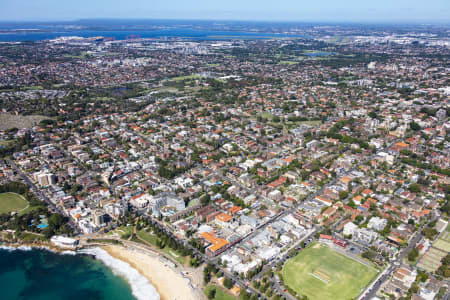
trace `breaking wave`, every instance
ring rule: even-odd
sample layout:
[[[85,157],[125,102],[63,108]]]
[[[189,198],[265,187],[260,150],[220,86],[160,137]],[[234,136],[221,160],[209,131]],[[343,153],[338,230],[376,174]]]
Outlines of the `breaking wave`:
[[[74,255],[78,254],[76,252],[71,250],[67,250],[59,252],[44,246],[27,246],[23,245],[19,246],[8,246],[0,245],[0,250],[4,250],[10,252],[19,250],[22,251],[41,250],[42,250],[62,255]]]
[[[110,255],[104,250],[100,248],[91,248],[87,249],[83,249],[76,252],[82,254],[93,255],[97,259],[101,261],[108,267],[112,270],[114,274],[124,277],[131,287],[132,293],[138,300],[159,300],[160,297],[156,290],[145,277],[140,274],[137,270],[133,268],[127,263],[121,260],[115,258]]]
[[[1,250],[5,250],[10,252],[13,251],[19,250],[24,251],[30,251],[36,249],[47,250],[53,252],[55,252],[45,247],[38,246],[34,247],[30,246],[16,246],[18,247],[12,246],[5,246],[1,245],[0,248]]]
[[[10,252],[19,250],[21,251],[44,250],[63,255],[71,255],[82,254],[91,255],[101,261],[117,275],[122,276],[128,282],[131,287],[132,293],[138,300],[159,300],[160,297],[156,290],[146,278],[140,274],[137,270],[133,268],[127,263],[111,256],[104,250],[100,248],[94,248],[84,249],[77,251],[64,251],[59,253],[45,247],[21,246],[13,247],[15,246],[10,246],[0,245],[0,250],[4,250]]]

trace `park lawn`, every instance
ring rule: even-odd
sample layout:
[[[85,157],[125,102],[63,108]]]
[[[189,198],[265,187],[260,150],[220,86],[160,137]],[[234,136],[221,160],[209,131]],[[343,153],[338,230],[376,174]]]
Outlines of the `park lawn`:
[[[157,245],[157,243],[158,237],[152,233],[148,232],[144,230],[139,230],[141,231],[137,231],[136,235],[143,240],[165,253],[170,257],[174,259],[183,266],[185,265],[187,257],[186,256],[182,256],[179,252],[174,250],[167,246],[162,249],[160,249]]]
[[[290,129],[290,128],[294,128],[299,126],[303,124],[314,126],[318,126],[323,122],[320,120],[314,120],[298,121],[292,122],[287,120],[285,121],[281,121],[277,123],[272,121],[274,117],[271,113],[267,112],[263,112],[258,114],[258,116],[263,117],[261,118],[267,119],[272,126],[280,125],[285,126]]]
[[[108,235],[118,234],[121,237],[119,238],[127,239],[133,234],[134,228],[133,226],[120,226],[122,227],[118,227],[114,230],[109,232]]]
[[[299,124],[304,124],[313,126],[317,126],[321,124],[322,122],[319,120],[312,120],[308,121],[303,121],[295,122]]]
[[[30,86],[24,88],[27,90],[42,90],[44,89],[43,86],[38,85],[36,86]]]
[[[280,61],[279,64],[291,65],[298,64],[298,61],[290,61],[286,60],[284,61]]]
[[[86,57],[86,53],[85,52],[79,55],[74,55],[66,54],[63,56],[67,58],[78,59],[82,59]]]
[[[40,208],[45,207],[43,206],[29,206],[24,209],[19,211],[18,214],[20,216],[30,213],[33,211],[38,210]]]
[[[158,240],[157,236],[152,233],[148,232],[145,230],[139,230],[141,231],[137,231],[137,236],[149,243],[155,246],[157,245],[157,240]]]
[[[365,265],[341,254],[333,250],[326,245],[319,243],[313,243],[311,246],[301,251],[298,255],[287,262],[283,269],[283,279],[285,284],[300,295],[306,295],[309,299],[316,300],[332,299],[335,300],[343,300],[354,299],[359,295],[363,288],[367,286],[376,275],[378,271],[374,267]]]
[[[123,244],[120,240],[110,239],[88,239],[87,242],[90,243],[103,243],[115,245],[123,245]]]
[[[23,196],[16,193],[9,192],[7,193],[1,193],[0,196],[0,213],[9,213],[22,210],[28,206],[28,202]]]
[[[159,92],[166,93],[174,93],[174,94],[179,92],[179,90],[177,88],[168,86],[164,86],[160,87],[157,88],[155,89]],[[154,90],[150,90],[148,91],[152,91]]]
[[[200,203],[199,199],[197,198],[198,199],[194,199],[190,201],[189,200],[188,207],[188,208],[198,204]]]
[[[270,121],[272,120],[273,116],[270,112],[262,112],[257,115],[261,116],[263,118],[268,119]]]
[[[181,76],[172,78],[172,80],[179,81],[186,80],[197,79],[201,78],[201,76],[197,74],[193,74],[191,75]]]
[[[276,123],[274,122],[269,123],[274,126],[278,125],[282,125],[284,127],[288,129],[292,129],[297,127],[303,124],[313,126],[317,126],[321,124],[321,121],[319,120],[309,120],[305,121],[299,121],[293,122],[289,121]]]
[[[21,233],[20,233],[19,237],[22,241],[27,242],[42,241],[46,241],[48,240],[44,235],[35,233],[27,232],[23,232]]]
[[[0,143],[0,148],[2,147],[6,147],[15,142],[12,140],[1,140]]]
[[[115,98],[109,97],[94,97],[96,98],[92,98],[92,100],[99,101],[110,101],[114,99]]]
[[[223,288],[212,284],[208,284],[205,289],[205,295],[208,295],[208,293],[210,290],[215,288],[216,289],[216,293],[214,298],[212,299],[217,300],[234,300],[239,299],[224,291],[224,289]]]

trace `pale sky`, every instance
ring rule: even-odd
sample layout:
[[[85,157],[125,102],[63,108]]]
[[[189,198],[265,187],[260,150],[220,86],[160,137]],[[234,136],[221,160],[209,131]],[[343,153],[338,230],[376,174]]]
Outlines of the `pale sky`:
[[[427,22],[450,23],[450,0],[309,0],[227,0],[223,1],[213,0],[0,0],[0,21],[65,20],[73,20],[87,18],[166,19],[198,19],[221,20],[250,20],[289,21],[374,22]]]

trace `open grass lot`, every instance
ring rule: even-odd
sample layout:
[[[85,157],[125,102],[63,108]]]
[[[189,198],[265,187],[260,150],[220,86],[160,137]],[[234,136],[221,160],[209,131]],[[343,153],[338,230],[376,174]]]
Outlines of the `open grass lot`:
[[[47,119],[52,119],[50,118],[45,116],[39,115],[26,115],[28,116],[9,114],[11,113],[0,113],[0,130],[7,130],[11,128],[30,128],[34,126],[40,122],[41,121]]]
[[[193,74],[191,75],[181,76],[172,78],[172,80],[179,81],[186,80],[190,80],[197,79],[201,78],[201,76],[197,74]]]
[[[208,295],[208,293],[210,290],[215,288],[216,289],[216,293],[214,298],[212,299],[219,300],[236,300],[237,298],[225,292],[223,288],[215,285],[209,284],[208,284],[205,289],[205,294]]]
[[[1,140],[0,143],[0,148],[3,147],[5,147],[9,145],[15,141],[11,140]]]
[[[18,237],[23,241],[26,242],[40,241],[44,241],[48,240],[44,235],[35,233],[27,232],[21,232]]]
[[[283,269],[283,275],[284,283],[300,295],[306,295],[309,299],[316,300],[332,299],[335,300],[346,300],[356,298],[361,291],[376,276],[377,271],[374,267],[368,266],[345,256],[333,250],[324,244],[316,243],[303,250],[295,257],[287,262]]]
[[[18,214],[20,216],[27,214],[31,212],[39,209],[41,207],[33,206],[28,206],[24,209],[19,211]]]
[[[108,233],[108,234],[113,235],[111,234],[116,234],[120,236],[120,238],[127,239],[132,235],[133,231],[133,226],[122,226],[115,229],[115,230]]]
[[[28,206],[28,201],[22,196],[18,194],[9,192],[7,193],[1,193],[0,196],[0,213],[8,213],[22,210]]]
[[[157,245],[157,243],[158,237],[152,233],[148,232],[144,230],[141,230],[136,233],[139,238],[152,245],[159,249]],[[183,256],[177,251],[175,251],[167,246],[160,250],[165,253],[170,257],[174,259],[182,265],[184,265],[186,262],[187,257]]]
[[[287,120],[280,122],[277,123],[273,121],[274,116],[271,113],[267,112],[263,112],[258,114],[258,116],[263,117],[261,118],[267,119],[272,126],[282,126],[289,130],[297,127],[303,124],[309,125],[312,126],[317,126],[319,125],[323,122],[319,120],[293,121],[289,121]]]
[[[273,116],[271,113],[267,112],[262,112],[257,115],[261,116],[263,118],[267,119],[272,120]]]
[[[298,61],[280,61],[279,64],[284,64],[289,65],[298,64]]]

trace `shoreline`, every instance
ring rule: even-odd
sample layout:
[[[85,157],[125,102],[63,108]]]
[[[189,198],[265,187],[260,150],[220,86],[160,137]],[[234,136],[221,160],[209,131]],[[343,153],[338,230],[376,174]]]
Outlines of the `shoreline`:
[[[80,247],[76,249],[63,248],[55,246],[49,243],[39,243],[1,242],[0,247],[5,249],[12,248],[19,250],[28,250],[37,249],[46,250],[62,255],[66,254],[81,255],[92,255],[97,259],[103,262],[108,268],[113,269],[94,254],[90,253],[84,253],[83,250],[96,249],[102,249],[110,256],[127,264],[145,278],[156,291],[160,300],[195,300],[199,299],[199,295],[190,284],[190,280],[181,274],[181,268],[174,268],[173,263],[157,253],[151,253],[141,249],[119,245],[102,245],[91,247]],[[134,282],[130,282],[125,278],[130,286],[133,286]],[[123,273],[118,275],[123,277]]]
[[[3,248],[14,248],[19,250],[36,249],[46,250],[52,252],[60,254],[71,252],[75,253],[79,249],[71,248],[62,248],[54,245],[50,243],[42,242],[37,243],[16,242],[0,241],[0,249]]]
[[[160,296],[160,300],[195,300],[200,298],[195,296],[194,289],[190,286],[187,278],[183,278],[181,274],[168,265],[172,262],[161,262],[162,256],[157,254],[151,255],[141,250],[117,245],[107,245],[100,248],[104,250],[111,256],[127,263],[133,268],[135,269],[151,283],[155,288]]]

